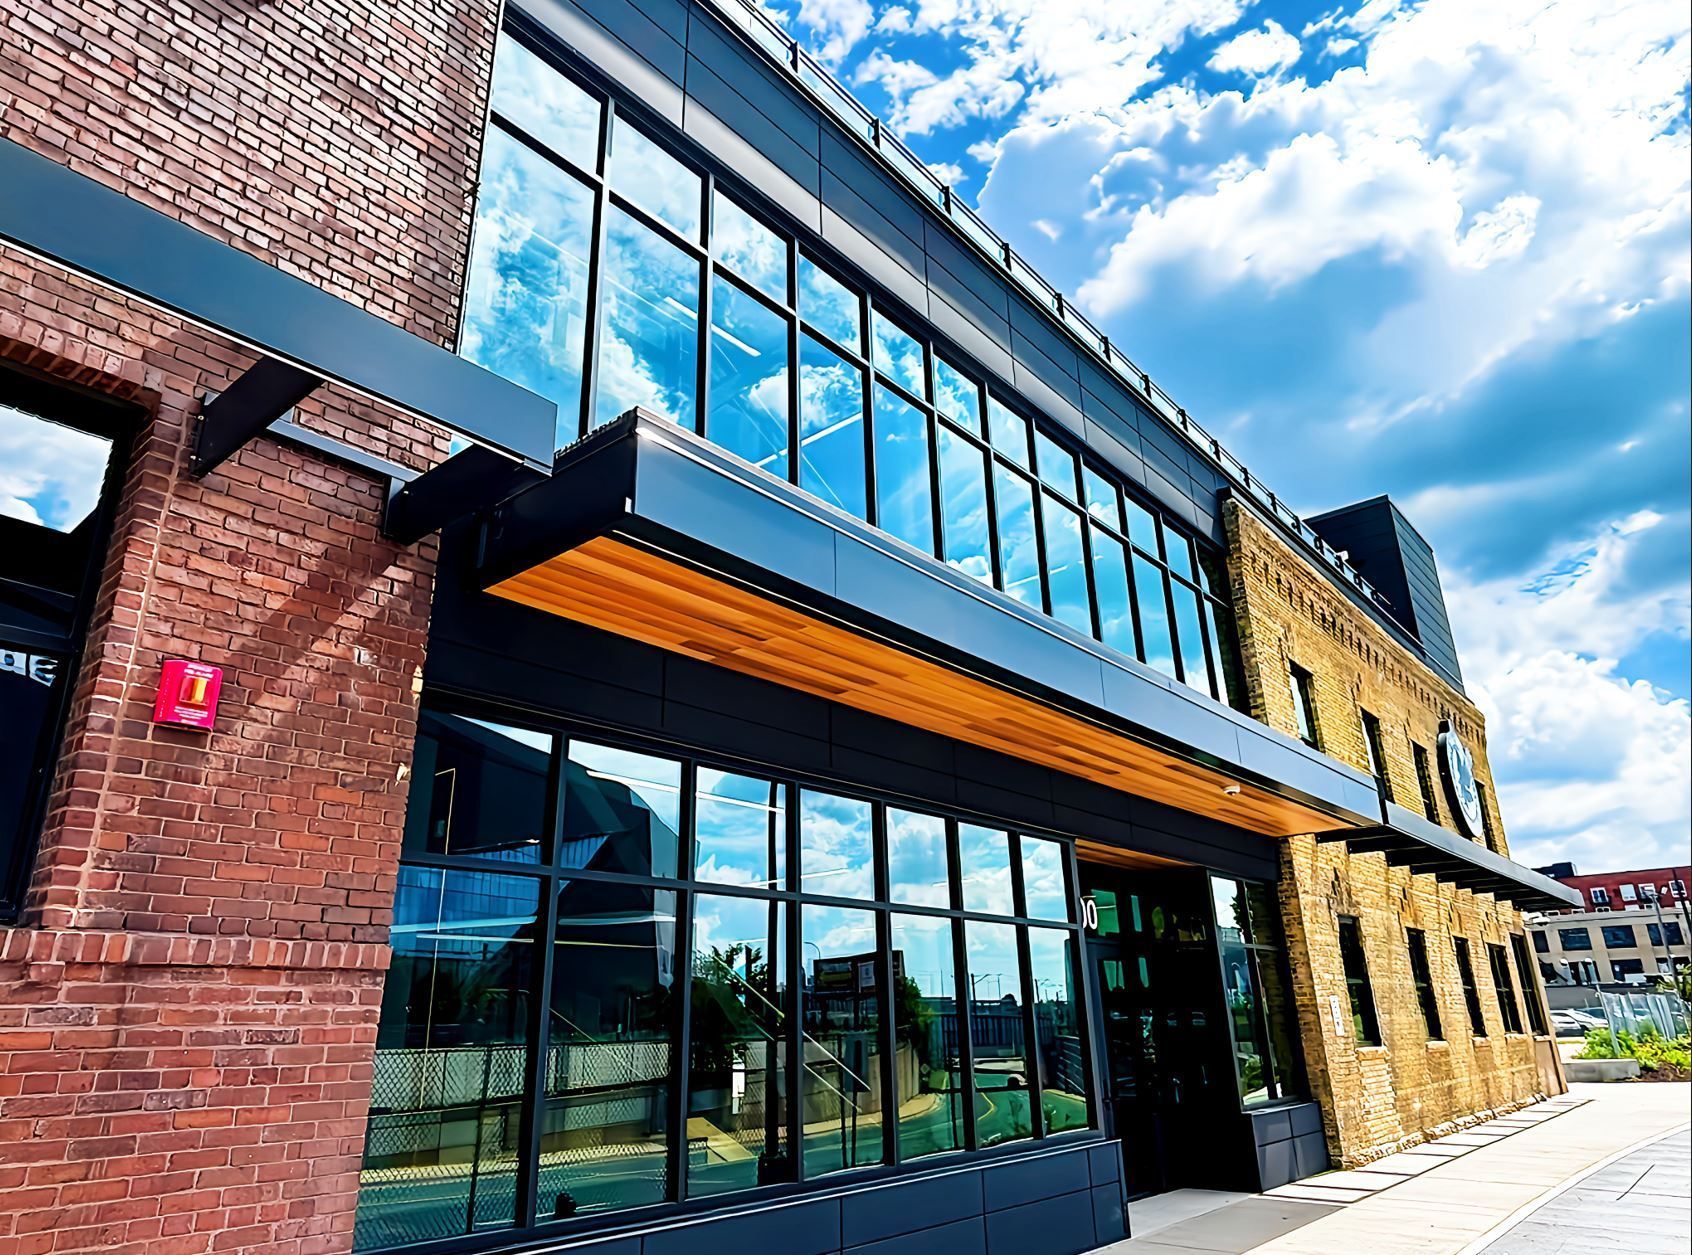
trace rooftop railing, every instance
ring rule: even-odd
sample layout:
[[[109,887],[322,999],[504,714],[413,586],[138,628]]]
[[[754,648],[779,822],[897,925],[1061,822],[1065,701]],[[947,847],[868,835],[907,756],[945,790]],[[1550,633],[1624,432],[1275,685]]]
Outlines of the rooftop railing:
[[[752,0],[711,0],[716,8],[774,61],[782,65],[830,115],[876,150],[917,195],[934,206],[983,254],[1011,278],[1036,303],[1054,315],[1077,340],[1242,491],[1299,539],[1342,580],[1396,622],[1391,605],[1347,560],[1234,457],[1103,333],[1083,316],[1066,297],[1045,280],[972,210],[863,104]]]

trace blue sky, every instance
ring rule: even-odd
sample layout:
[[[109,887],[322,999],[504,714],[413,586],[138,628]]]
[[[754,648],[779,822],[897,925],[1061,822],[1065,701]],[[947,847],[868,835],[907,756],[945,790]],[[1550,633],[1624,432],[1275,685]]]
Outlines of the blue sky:
[[[1488,715],[1491,756],[1514,852],[1528,862],[1570,858],[1588,871],[1688,860],[1692,817],[1689,634],[1689,428],[1689,18],[1682,0],[1575,5],[1548,0],[1378,0],[1342,5],[1236,0],[766,0],[771,11],[1024,254],[1286,499],[1310,513],[1385,491],[1397,499],[1437,549],[1470,691]]]

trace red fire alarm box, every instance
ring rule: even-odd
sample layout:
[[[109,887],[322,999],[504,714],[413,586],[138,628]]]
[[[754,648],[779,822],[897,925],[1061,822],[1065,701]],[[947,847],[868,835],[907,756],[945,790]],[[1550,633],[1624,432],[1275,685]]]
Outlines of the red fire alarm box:
[[[163,662],[161,680],[155,703],[153,719],[155,723],[196,730],[210,730],[214,724],[221,685],[222,668],[182,659],[170,659]]]

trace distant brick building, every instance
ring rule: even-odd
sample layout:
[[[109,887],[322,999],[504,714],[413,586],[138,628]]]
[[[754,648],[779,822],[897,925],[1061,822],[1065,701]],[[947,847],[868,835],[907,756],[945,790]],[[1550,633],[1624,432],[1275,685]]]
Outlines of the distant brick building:
[[[1560,1089],[1517,908],[1572,905],[1575,895],[1509,860],[1478,713],[1466,698],[1431,551],[1385,499],[1299,521],[756,10],[736,0],[176,7],[0,1],[0,1096],[0,1248],[8,1252],[323,1253],[542,1246],[579,1252],[945,1250],[1054,1255],[1121,1237],[1124,1195],[1186,1184],[1262,1189]]]
[[[1587,986],[1640,984],[1670,973],[1692,960],[1692,899],[1688,893],[1692,869],[1684,865],[1581,875],[1569,862],[1538,869],[1581,894],[1582,906],[1529,918],[1529,929],[1547,983]]]

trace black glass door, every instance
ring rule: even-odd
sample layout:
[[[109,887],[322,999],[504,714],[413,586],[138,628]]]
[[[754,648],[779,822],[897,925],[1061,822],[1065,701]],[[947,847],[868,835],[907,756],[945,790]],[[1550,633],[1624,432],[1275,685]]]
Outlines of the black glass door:
[[[1221,1015],[1220,993],[1202,871],[1139,873],[1083,865],[1083,893],[1090,898],[1099,923],[1088,932],[1089,975],[1099,1013],[1098,1041],[1105,1074],[1104,1115],[1108,1133],[1122,1141],[1129,1196],[1218,1184],[1216,1156],[1206,1150],[1222,1121],[1238,1113],[1228,1069],[1228,1029]]]

